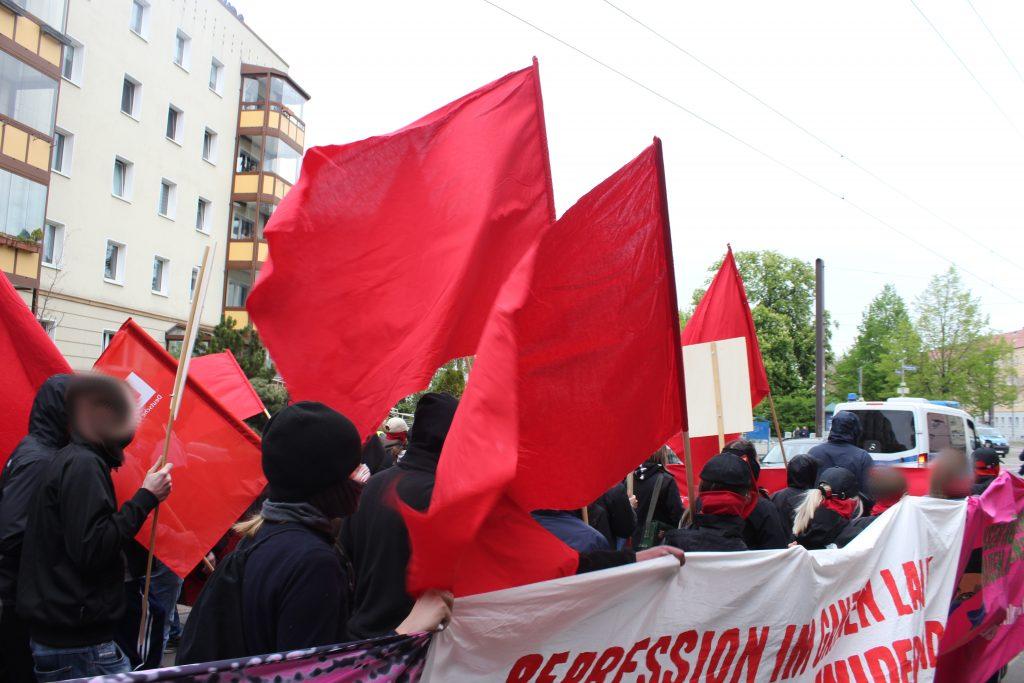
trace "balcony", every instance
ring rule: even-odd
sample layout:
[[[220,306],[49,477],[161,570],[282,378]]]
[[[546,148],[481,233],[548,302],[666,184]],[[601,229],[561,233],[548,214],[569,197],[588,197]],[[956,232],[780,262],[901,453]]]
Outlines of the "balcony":
[[[303,107],[309,96],[286,74],[270,68],[247,65],[243,65],[242,71],[243,77],[239,121],[239,135],[258,136],[272,136],[285,142],[301,155],[304,148],[305,125],[301,118]]]
[[[30,239],[23,239],[0,233],[0,267],[15,286],[20,287],[37,288],[39,283],[41,243]]]

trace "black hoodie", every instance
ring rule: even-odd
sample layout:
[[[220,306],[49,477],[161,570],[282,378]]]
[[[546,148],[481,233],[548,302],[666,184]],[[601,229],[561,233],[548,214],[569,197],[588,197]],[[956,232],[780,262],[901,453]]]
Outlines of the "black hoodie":
[[[354,567],[356,582],[352,613],[348,626],[349,634],[353,639],[373,638],[391,632],[407,617],[415,601],[406,591],[406,573],[410,555],[408,534],[401,514],[395,507],[394,495],[414,509],[424,511],[429,505],[434,485],[436,469],[442,448],[459,402],[447,394],[428,393],[419,399],[406,453],[395,467],[390,467],[371,477],[363,490],[356,513],[342,527],[341,542]]]
[[[855,413],[848,411],[841,411],[833,417],[827,442],[814,446],[808,454],[818,462],[820,472],[832,467],[842,467],[856,476],[860,492],[868,491],[868,473],[874,462],[869,453],[858,446],[862,432],[859,418]]]
[[[0,604],[13,605],[23,539],[31,498],[37,489],[42,472],[58,450],[68,444],[68,419],[64,398],[70,375],[53,375],[42,384],[34,400],[29,417],[28,433],[14,450],[0,475]]]
[[[791,531],[797,509],[807,491],[815,487],[818,473],[818,463],[808,455],[798,455],[788,460],[787,473],[787,487],[772,494],[771,500],[776,506],[789,534]]]
[[[50,647],[76,647],[94,645],[113,639],[116,626],[124,611],[125,545],[137,534],[147,516],[157,505],[157,498],[148,490],[140,489],[118,509],[110,470],[123,462],[123,452],[89,444],[72,434],[71,442],[56,453],[41,474],[37,492],[31,502],[24,539],[17,591],[17,612],[30,626],[32,639]]]

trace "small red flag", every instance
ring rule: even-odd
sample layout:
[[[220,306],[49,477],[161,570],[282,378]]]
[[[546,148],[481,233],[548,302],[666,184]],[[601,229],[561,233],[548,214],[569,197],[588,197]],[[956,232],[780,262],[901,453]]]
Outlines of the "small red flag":
[[[348,416],[366,437],[399,399],[426,387],[439,366],[452,359],[475,353],[485,321],[501,286],[541,230],[555,220],[537,69],[535,65],[499,79],[396,132],[345,145],[312,148],[306,153],[299,181],[278,206],[266,230],[270,256],[246,305],[294,400],[320,400]]]
[[[682,332],[681,341],[684,346],[741,337],[745,337],[748,360],[751,395],[751,405],[756,407],[769,393],[769,385],[743,281],[737,268],[730,246],[721,266]],[[718,436],[695,438],[691,440],[691,457],[694,465],[695,477],[698,477],[706,461],[719,452]],[[676,436],[669,444],[677,453],[682,451],[681,436]],[[738,438],[738,434],[726,435],[726,441]],[[694,400],[711,400],[707,397],[694,397]]]
[[[240,421],[265,412],[264,405],[231,351],[227,350],[223,352],[191,358],[188,370],[190,376],[197,381]]]
[[[180,577],[187,575],[247,508],[266,485],[261,466],[260,441],[257,435],[239,420],[194,378],[189,377],[173,431],[167,460],[175,465],[172,471],[174,490],[161,506],[155,554]],[[132,320],[127,319],[96,363],[93,369],[126,381],[136,398],[140,414],[140,422],[134,439],[125,452],[125,463],[113,473],[118,503],[122,503],[137,491],[146,473],[159,458],[163,448],[177,361]],[[135,538],[148,547],[151,517]]]
[[[0,470],[23,437],[27,434],[30,410],[37,391],[44,381],[54,374],[71,373],[71,368],[20,296],[6,277],[0,273],[0,355],[3,380],[0,384],[0,404],[4,407],[0,421]]]
[[[660,178],[660,147],[658,142],[582,198],[548,230],[511,275],[485,328],[470,380],[442,452],[431,502],[426,514],[404,509],[413,550],[407,584],[413,594],[430,587],[454,588],[457,595],[473,594],[574,573],[578,556],[530,518],[532,509],[576,509],[592,502],[677,432],[681,421],[678,324],[669,239]]]

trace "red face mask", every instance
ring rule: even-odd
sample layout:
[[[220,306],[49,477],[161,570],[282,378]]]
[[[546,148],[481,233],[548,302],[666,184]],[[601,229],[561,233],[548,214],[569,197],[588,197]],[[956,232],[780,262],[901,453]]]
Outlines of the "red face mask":
[[[757,497],[754,491],[745,496],[731,491],[717,490],[702,492],[699,497],[701,504],[700,510],[702,514],[709,514],[729,516],[737,516],[747,519],[757,505]]]
[[[842,499],[834,497],[826,497],[820,506],[833,511],[845,518],[850,519],[856,510],[857,504],[856,498]]]

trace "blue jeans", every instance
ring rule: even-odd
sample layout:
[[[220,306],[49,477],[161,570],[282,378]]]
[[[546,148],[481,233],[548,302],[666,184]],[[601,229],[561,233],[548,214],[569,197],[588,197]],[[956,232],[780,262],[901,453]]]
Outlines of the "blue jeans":
[[[153,572],[151,577],[150,590],[152,597],[164,608],[165,620],[163,627],[162,645],[165,649],[169,638],[174,628],[176,613],[176,605],[184,581],[173,573],[165,564],[154,558]]]
[[[95,645],[70,648],[56,648],[40,644],[34,640],[30,643],[34,661],[36,678],[41,683],[77,678],[130,672],[131,667],[128,659],[113,640]]]

